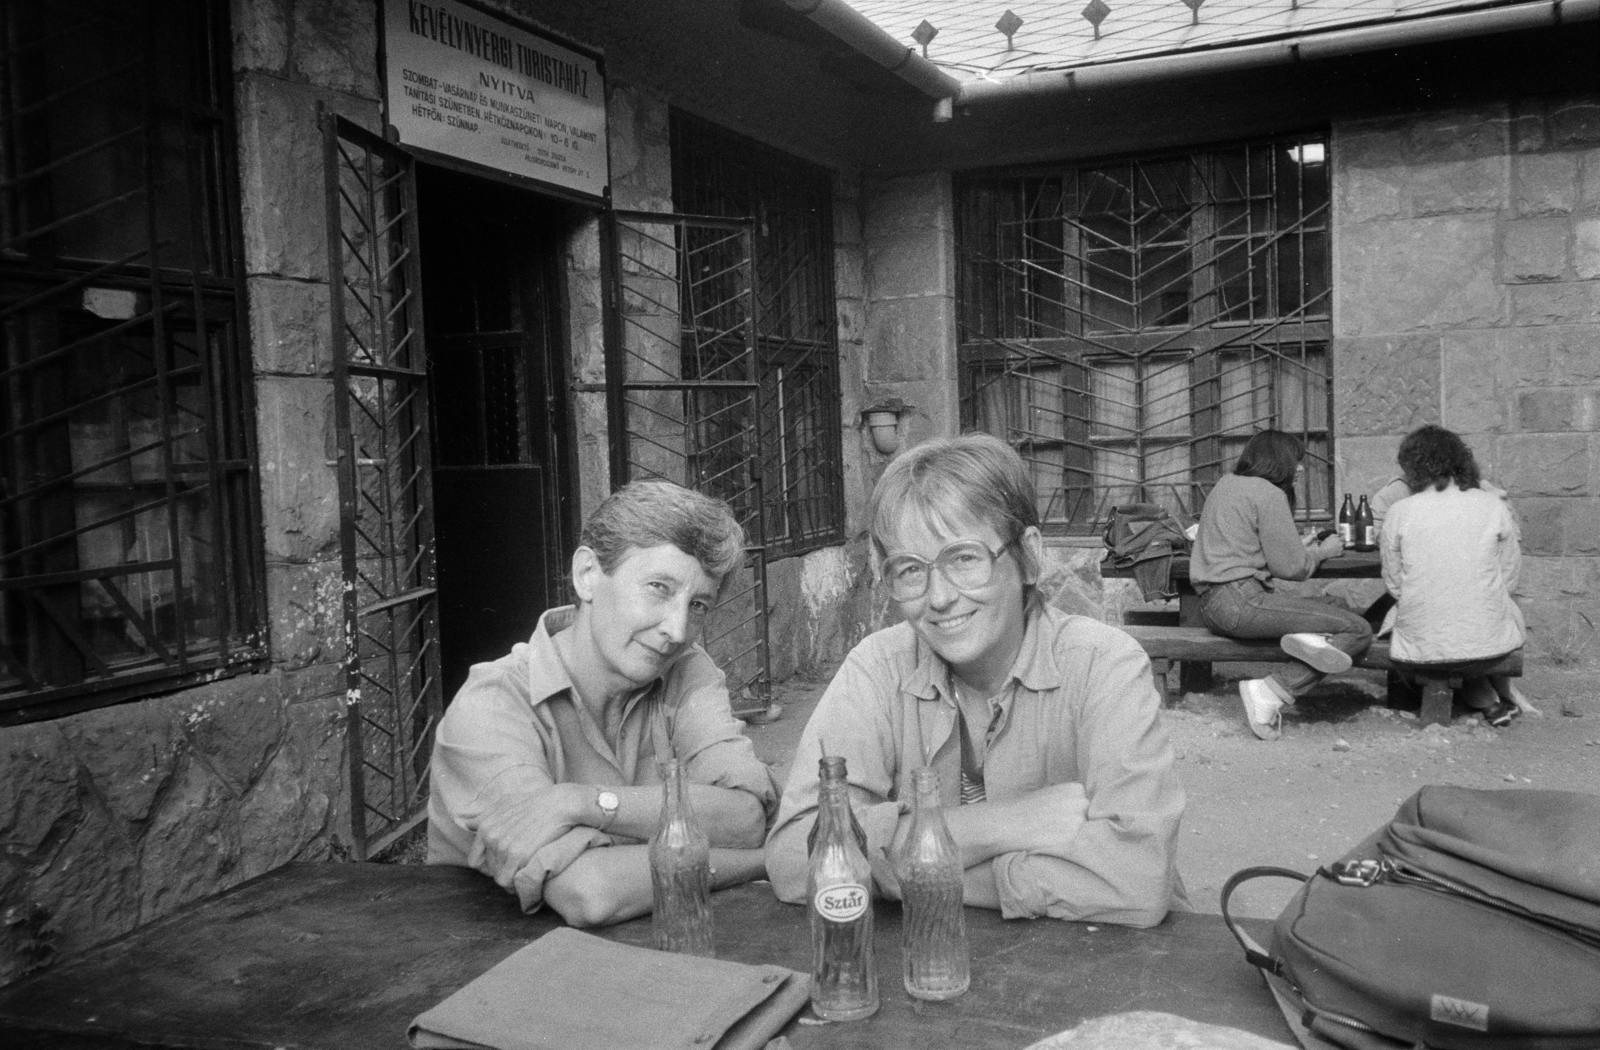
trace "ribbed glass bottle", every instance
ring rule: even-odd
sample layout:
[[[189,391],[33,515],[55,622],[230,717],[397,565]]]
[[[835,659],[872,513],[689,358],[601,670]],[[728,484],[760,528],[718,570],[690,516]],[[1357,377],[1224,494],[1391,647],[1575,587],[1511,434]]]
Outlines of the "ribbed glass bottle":
[[[856,1020],[872,1015],[879,1006],[874,950],[874,915],[872,906],[870,866],[854,832],[855,824],[849,800],[845,758],[829,755],[820,761],[818,828],[810,854],[808,890],[813,948],[811,999],[814,1012],[824,1019],[838,1021]]]
[[[709,838],[695,819],[680,761],[670,758],[660,764],[663,778],[663,803],[658,827],[650,841],[648,851],[653,890],[652,939],[656,949],[693,955],[714,956],[714,935],[710,896]]]
[[[905,989],[913,997],[929,1000],[951,999],[966,992],[970,983],[970,965],[963,904],[963,874],[959,851],[943,820],[936,772],[925,766],[912,773],[915,798],[911,826],[895,864],[903,904],[902,949]]]

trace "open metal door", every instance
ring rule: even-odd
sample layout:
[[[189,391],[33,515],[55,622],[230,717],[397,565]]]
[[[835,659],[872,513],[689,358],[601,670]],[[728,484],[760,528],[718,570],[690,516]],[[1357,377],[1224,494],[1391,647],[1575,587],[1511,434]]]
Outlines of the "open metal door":
[[[747,562],[727,588],[705,631],[704,646],[727,676],[735,713],[749,717],[769,708],[771,678],[768,639],[760,416],[760,366],[756,333],[756,293],[751,220],[613,210],[605,215],[605,324],[611,480],[615,487],[642,477],[668,480],[728,501],[747,533]]]
[[[349,755],[354,852],[359,860],[377,852],[425,818],[433,730],[442,712],[433,539],[428,380],[423,335],[415,182],[412,160],[403,151],[339,116],[323,117],[333,360],[332,372],[340,504]]]

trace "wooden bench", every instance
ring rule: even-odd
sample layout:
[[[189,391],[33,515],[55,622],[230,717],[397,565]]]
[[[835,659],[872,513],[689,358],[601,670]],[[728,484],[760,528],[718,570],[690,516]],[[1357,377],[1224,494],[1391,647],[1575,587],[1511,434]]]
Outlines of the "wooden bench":
[[[1180,696],[1185,686],[1180,668],[1183,663],[1208,664],[1218,662],[1258,662],[1281,663],[1290,660],[1274,639],[1242,640],[1220,636],[1202,627],[1188,627],[1160,624],[1129,624],[1122,628],[1142,645],[1152,660],[1165,661],[1166,692]],[[1418,675],[1424,695],[1418,724],[1449,723],[1453,689],[1461,685],[1461,676],[1443,667],[1436,675]],[[1470,673],[1521,676],[1523,655],[1519,649],[1490,665],[1473,664]],[[1360,667],[1394,672],[1387,640],[1377,640],[1355,664]]]

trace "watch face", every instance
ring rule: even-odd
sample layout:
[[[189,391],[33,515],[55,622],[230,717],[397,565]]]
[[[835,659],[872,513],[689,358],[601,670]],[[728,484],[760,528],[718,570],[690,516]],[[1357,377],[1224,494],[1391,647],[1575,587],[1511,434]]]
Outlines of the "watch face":
[[[614,792],[608,791],[601,791],[597,796],[597,804],[601,810],[607,813],[611,813],[618,809],[619,805],[619,798]]]

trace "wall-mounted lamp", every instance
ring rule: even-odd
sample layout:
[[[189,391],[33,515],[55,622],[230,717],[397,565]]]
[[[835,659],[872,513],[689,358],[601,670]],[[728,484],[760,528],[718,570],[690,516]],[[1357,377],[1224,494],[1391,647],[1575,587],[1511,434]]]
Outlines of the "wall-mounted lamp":
[[[908,410],[908,406],[898,397],[890,397],[868,406],[861,413],[862,424],[869,430],[874,448],[879,454],[890,455],[897,451],[900,445],[899,428],[900,417]]]

